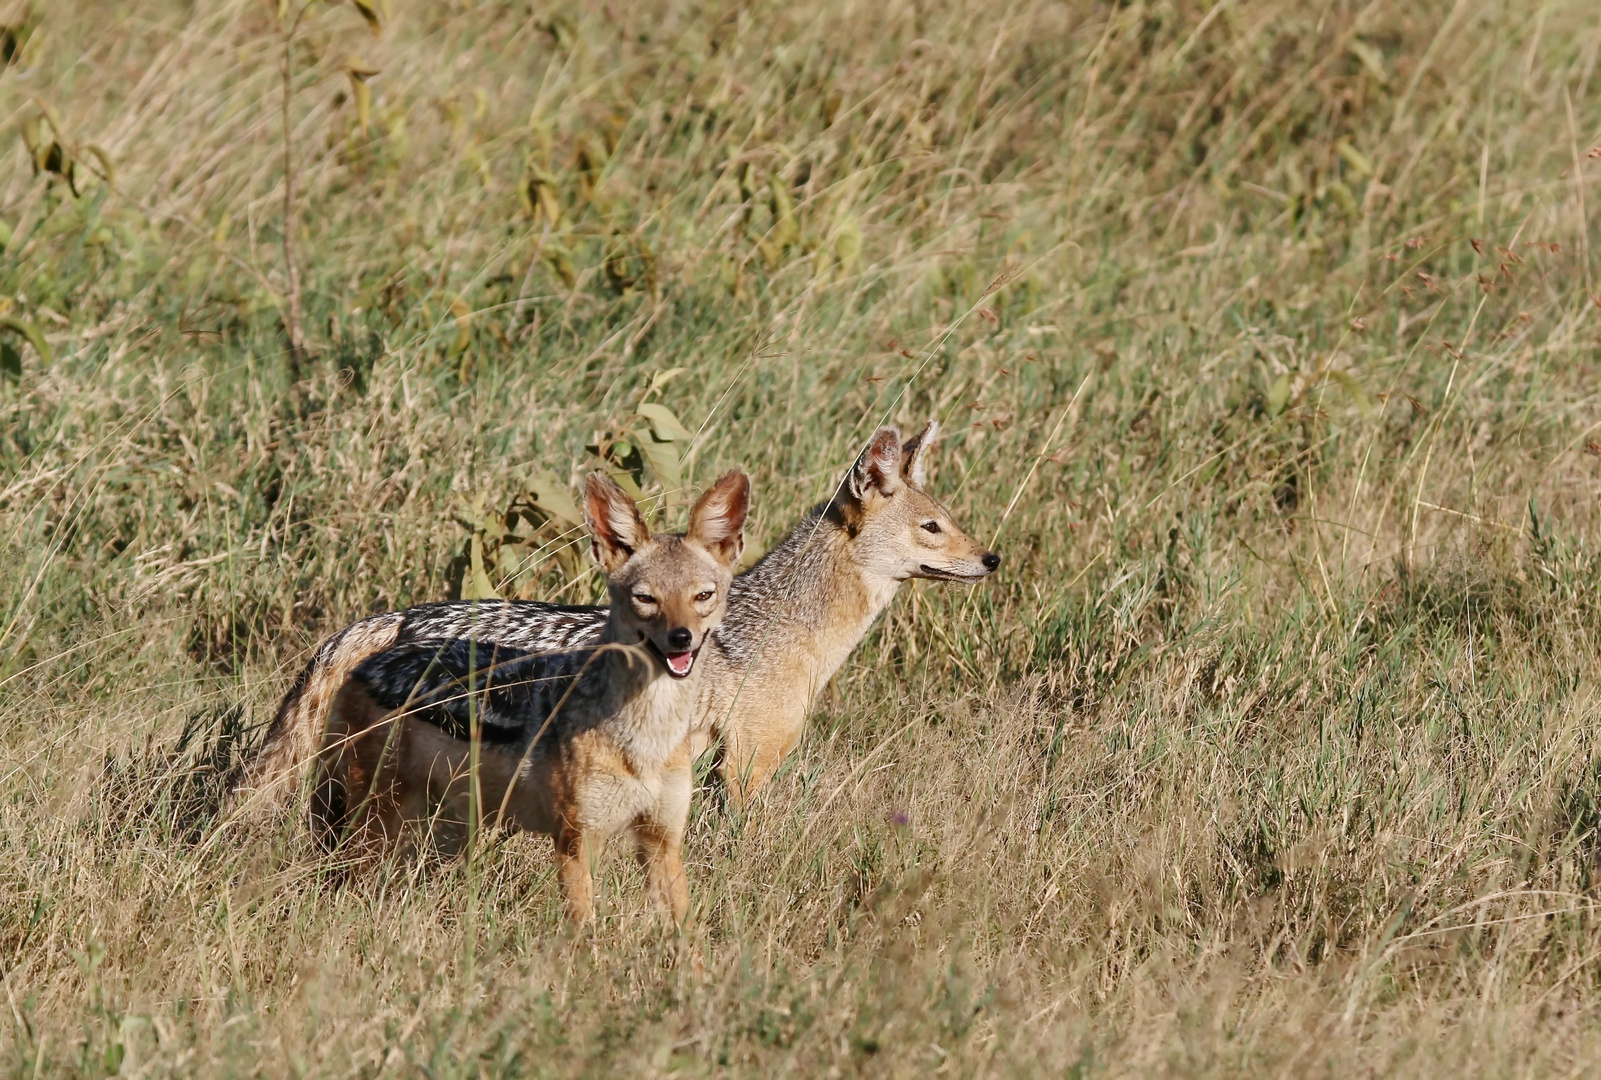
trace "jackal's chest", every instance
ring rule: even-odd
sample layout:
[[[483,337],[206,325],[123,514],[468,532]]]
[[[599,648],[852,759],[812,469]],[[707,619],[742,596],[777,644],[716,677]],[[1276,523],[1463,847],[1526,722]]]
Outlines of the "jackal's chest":
[[[662,816],[662,807],[672,786],[670,778],[662,774],[641,777],[612,772],[603,772],[587,776],[580,790],[576,805],[570,815],[586,834],[600,838],[613,836],[624,831],[642,820],[654,820]]]
[[[641,693],[622,708],[605,725],[607,735],[618,747],[634,771],[642,774],[658,771],[674,753],[687,735],[693,716],[700,680],[696,678],[680,680],[657,678],[649,683]]]
[[[599,728],[579,738],[576,758],[583,761],[574,812],[586,830],[610,836],[641,819],[655,819],[671,814],[685,784],[691,762],[688,738],[696,690],[691,682],[659,679]]]

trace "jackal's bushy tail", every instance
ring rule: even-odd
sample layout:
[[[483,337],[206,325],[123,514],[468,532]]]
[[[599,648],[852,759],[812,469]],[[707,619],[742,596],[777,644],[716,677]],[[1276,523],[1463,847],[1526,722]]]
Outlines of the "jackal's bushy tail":
[[[323,642],[284,698],[262,744],[232,795],[235,812],[243,816],[272,815],[282,811],[292,802],[318,750],[329,707],[352,671],[364,661],[394,644],[404,621],[401,612],[370,617],[351,625]]]

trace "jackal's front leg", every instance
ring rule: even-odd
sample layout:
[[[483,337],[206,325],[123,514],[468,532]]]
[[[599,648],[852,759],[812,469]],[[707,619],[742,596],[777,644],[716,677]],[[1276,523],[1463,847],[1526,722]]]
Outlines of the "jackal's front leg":
[[[564,826],[555,836],[555,851],[560,885],[566,912],[572,920],[581,924],[593,921],[594,915],[593,884],[589,856],[589,846],[582,832]]]
[[[681,861],[682,829],[651,821],[643,821],[634,828],[639,860],[646,871],[648,897],[653,905],[664,915],[670,916],[674,923],[682,923],[687,912],[689,901],[687,877]]]
[[[686,751],[679,760],[679,765],[666,771],[656,804],[637,819],[632,830],[637,846],[638,857],[646,872],[648,897],[659,912],[671,916],[674,923],[682,923],[688,910],[689,900],[687,878],[681,859],[682,842],[686,827],[693,783],[689,757]]]

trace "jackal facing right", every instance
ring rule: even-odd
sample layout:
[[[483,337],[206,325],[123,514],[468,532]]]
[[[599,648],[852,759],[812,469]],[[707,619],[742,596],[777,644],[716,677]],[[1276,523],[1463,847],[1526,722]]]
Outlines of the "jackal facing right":
[[[749,570],[735,578],[727,617],[709,643],[694,738],[697,755],[719,736],[723,742],[719,770],[731,800],[740,805],[766,783],[803,736],[806,719],[826,685],[909,578],[970,583],[982,581],[1000,565],[1000,556],[977,544],[956,525],[948,510],[925,490],[925,457],[938,426],[932,422],[904,444],[893,427],[879,430],[829,500],[816,507]]]

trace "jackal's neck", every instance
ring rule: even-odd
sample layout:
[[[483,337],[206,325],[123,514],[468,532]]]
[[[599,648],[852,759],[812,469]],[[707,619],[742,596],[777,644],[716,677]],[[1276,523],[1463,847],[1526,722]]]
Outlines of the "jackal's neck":
[[[600,710],[606,718],[602,725],[637,772],[656,771],[687,736],[698,691],[699,667],[681,680],[669,676],[656,661],[638,649],[606,648],[619,643],[619,628],[609,622],[600,648],[586,680],[600,691],[604,700]]]
[[[793,671],[798,660],[808,685],[804,692],[813,697],[841,665],[895,595],[899,582],[869,574],[851,555],[849,533],[824,504],[807,515],[751,569],[736,578],[731,589],[727,618],[715,634],[727,658],[742,666],[759,656],[782,662]]]

